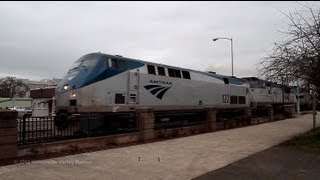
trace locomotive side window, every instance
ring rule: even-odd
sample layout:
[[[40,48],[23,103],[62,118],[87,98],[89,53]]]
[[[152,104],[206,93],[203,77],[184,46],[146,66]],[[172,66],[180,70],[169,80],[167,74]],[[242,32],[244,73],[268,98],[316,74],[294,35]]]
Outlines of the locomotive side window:
[[[246,104],[246,100],[245,96],[239,96],[239,104]]]
[[[227,78],[223,78],[225,84],[229,84],[229,79]]]
[[[152,65],[147,65],[148,72],[149,74],[153,74],[156,75],[155,67]]]
[[[190,74],[188,71],[182,71],[183,78],[186,79],[191,79]]]
[[[162,76],[166,76],[164,67],[157,67],[158,71],[158,75]]]
[[[120,93],[116,93],[115,96],[115,104],[124,104],[125,102],[125,96],[124,95]]]
[[[175,77],[175,73],[174,69],[168,68],[168,72],[170,77]]]
[[[170,77],[174,77],[181,78],[181,74],[180,70],[168,68],[169,75]]]
[[[181,74],[180,70],[175,70],[175,77],[181,78]]]
[[[236,96],[230,96],[230,104],[238,104],[238,97]]]

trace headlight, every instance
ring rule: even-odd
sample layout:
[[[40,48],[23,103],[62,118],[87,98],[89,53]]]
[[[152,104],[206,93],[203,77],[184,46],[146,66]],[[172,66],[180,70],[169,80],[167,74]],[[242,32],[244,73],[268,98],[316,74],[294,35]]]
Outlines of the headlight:
[[[76,93],[74,92],[72,92],[71,95],[71,97],[76,97]]]
[[[67,85],[66,83],[63,87],[64,90],[67,90],[69,87],[68,83]]]

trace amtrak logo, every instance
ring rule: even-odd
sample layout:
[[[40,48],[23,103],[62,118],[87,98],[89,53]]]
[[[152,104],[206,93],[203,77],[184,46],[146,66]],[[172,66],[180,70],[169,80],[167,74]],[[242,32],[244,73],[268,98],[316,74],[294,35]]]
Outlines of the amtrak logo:
[[[164,95],[167,91],[168,90],[172,87],[171,86],[169,87],[165,87],[158,85],[148,85],[144,86],[146,90],[147,90],[152,94],[156,96],[157,98],[161,100]]]

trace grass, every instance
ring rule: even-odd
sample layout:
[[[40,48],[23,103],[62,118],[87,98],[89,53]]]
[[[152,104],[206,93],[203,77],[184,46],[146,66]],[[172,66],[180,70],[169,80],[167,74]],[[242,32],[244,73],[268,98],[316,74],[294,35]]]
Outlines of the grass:
[[[302,135],[296,137],[290,140],[283,144],[290,146],[303,150],[307,150],[316,151],[320,152],[320,128],[316,128]]]

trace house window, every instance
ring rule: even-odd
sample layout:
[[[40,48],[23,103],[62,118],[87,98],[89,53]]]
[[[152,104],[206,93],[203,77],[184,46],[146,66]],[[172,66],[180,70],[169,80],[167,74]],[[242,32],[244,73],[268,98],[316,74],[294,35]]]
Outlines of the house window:
[[[47,108],[47,104],[45,103],[43,103],[43,109],[46,109]]]
[[[162,76],[166,76],[164,67],[157,67],[158,71],[158,75]]]
[[[182,71],[183,78],[186,79],[192,79],[190,77],[190,73],[187,71]]]
[[[125,96],[124,95],[120,93],[116,93],[115,96],[115,104],[124,104],[125,102]]]
[[[230,96],[230,104],[238,104],[238,97],[236,96]]]
[[[147,65],[148,73],[150,74],[154,74],[155,75],[156,74],[155,67],[152,65]]]
[[[246,104],[246,97],[244,96],[239,96],[239,104]]]

